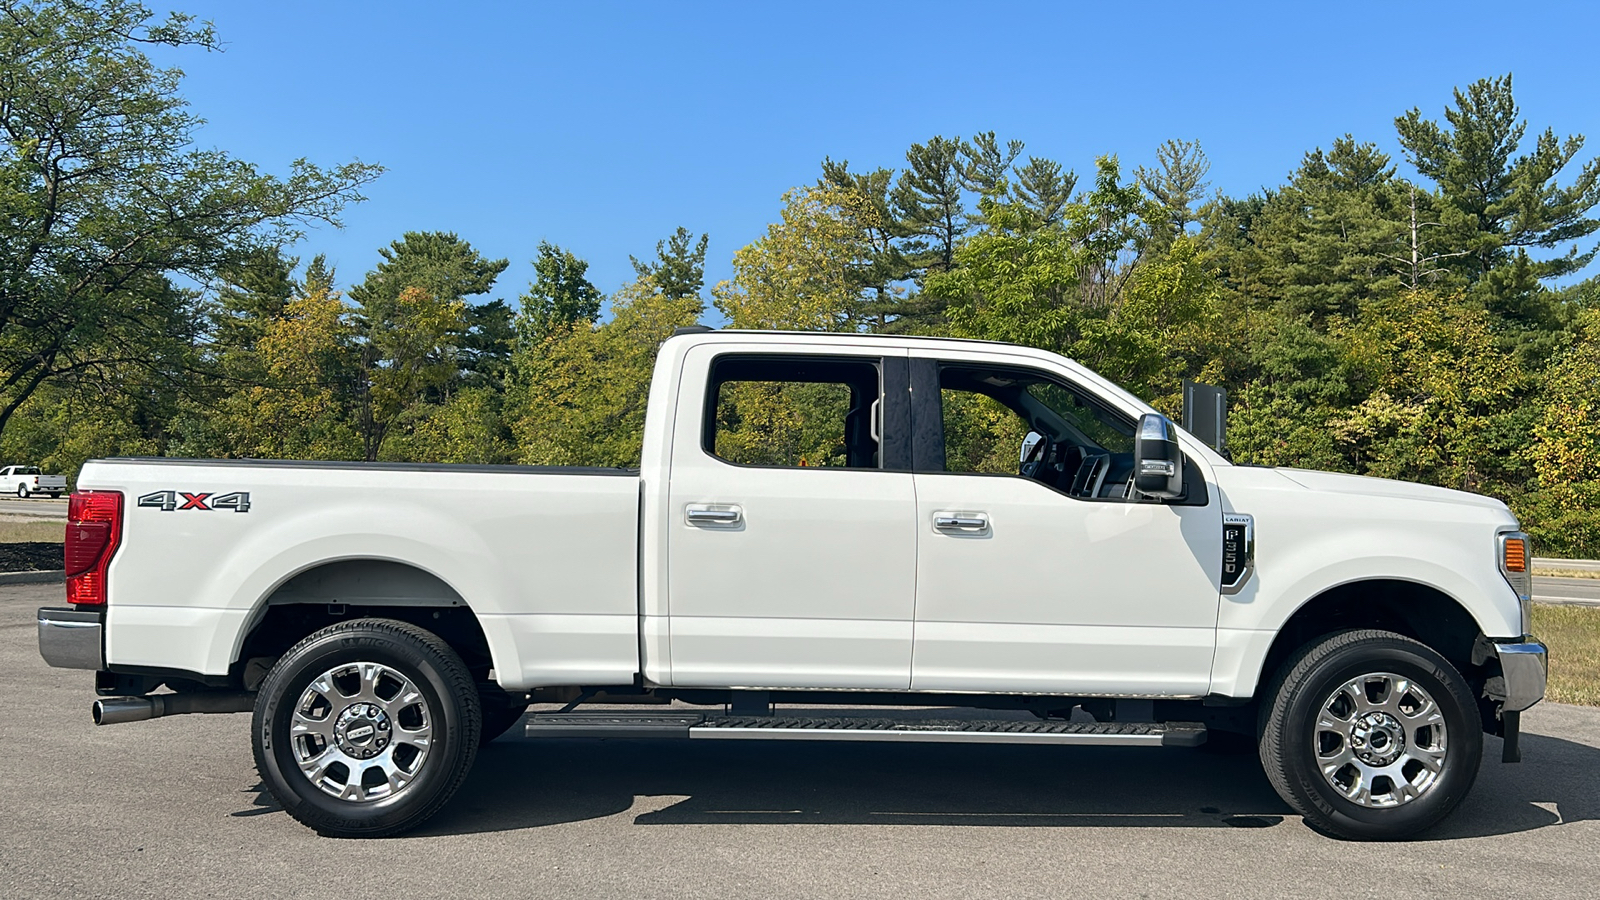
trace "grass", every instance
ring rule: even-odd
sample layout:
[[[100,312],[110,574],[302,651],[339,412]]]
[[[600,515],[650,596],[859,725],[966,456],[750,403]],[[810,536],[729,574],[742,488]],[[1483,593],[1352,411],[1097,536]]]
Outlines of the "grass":
[[[64,539],[65,521],[32,521],[0,520],[0,543],[43,542],[63,543]]]
[[[1535,604],[1533,608],[1533,633],[1550,648],[1550,678],[1546,697],[1553,702],[1600,706],[1600,608],[1592,607]]]
[[[1534,572],[1535,576],[1550,577],[1592,579],[1600,580],[1600,571],[1535,567]]]

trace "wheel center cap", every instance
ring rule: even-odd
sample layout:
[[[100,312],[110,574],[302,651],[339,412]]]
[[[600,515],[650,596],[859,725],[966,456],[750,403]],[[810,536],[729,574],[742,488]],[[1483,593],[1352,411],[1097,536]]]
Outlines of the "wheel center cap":
[[[1384,712],[1370,712],[1358,718],[1350,731],[1350,745],[1356,756],[1370,765],[1386,766],[1392,763],[1404,752],[1406,745],[1404,728],[1394,716]]]
[[[347,707],[338,717],[335,724],[335,739],[340,749],[347,755],[357,759],[369,759],[383,752],[391,741],[392,727],[389,716],[376,703],[358,702]]]

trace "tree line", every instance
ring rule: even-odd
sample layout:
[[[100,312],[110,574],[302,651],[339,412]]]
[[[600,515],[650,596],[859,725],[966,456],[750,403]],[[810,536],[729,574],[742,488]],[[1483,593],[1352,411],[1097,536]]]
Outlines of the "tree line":
[[[711,313],[731,326],[961,336],[1023,343],[1072,356],[1176,416],[1184,377],[1224,385],[1230,393],[1229,447],[1236,462],[1299,466],[1419,481],[1499,496],[1511,504],[1546,553],[1600,556],[1600,279],[1569,283],[1595,257],[1600,161],[1580,162],[1584,137],[1528,131],[1505,75],[1456,89],[1440,119],[1417,108],[1396,111],[1397,161],[1371,141],[1347,134],[1307,153],[1279,184],[1241,197],[1212,191],[1200,143],[1175,139],[1158,148],[1152,165],[1127,169],[1111,154],[1078,171],[990,133],[917,142],[892,169],[827,159],[782,198],[777,220],[733,257],[733,278],[705,286],[706,236],[680,228],[634,264],[635,279],[608,297],[587,279],[587,262],[552,242],[534,246],[535,279],[512,303],[490,298],[509,260],[487,258],[455,233],[401,234],[346,294],[321,256],[294,256],[306,224],[333,220],[381,170],[357,161],[329,168],[302,161],[280,179],[219,151],[197,151],[177,72],[157,69],[142,51],[147,44],[216,46],[210,27],[179,14],[160,21],[136,3],[2,2],[0,190],[8,213],[0,229],[0,454],[71,474],[91,456],[132,455],[628,465],[637,463],[650,369],[660,340]],[[976,417],[958,429],[967,454],[1014,452],[1003,426]],[[795,427],[793,410],[770,398],[758,417],[772,441]]]

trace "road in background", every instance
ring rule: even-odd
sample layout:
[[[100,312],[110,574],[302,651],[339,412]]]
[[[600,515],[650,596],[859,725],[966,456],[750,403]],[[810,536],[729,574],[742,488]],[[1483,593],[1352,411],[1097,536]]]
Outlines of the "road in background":
[[[62,520],[66,519],[68,501],[64,498],[56,499],[37,497],[23,499],[12,497],[0,497],[0,518],[25,519],[58,519]]]
[[[1338,842],[1307,829],[1273,793],[1254,758],[1199,750],[792,742],[503,739],[486,747],[461,792],[426,828],[406,837],[377,841],[325,840],[295,823],[264,793],[251,761],[247,715],[186,716],[97,728],[90,723],[91,674],[47,668],[36,654],[34,608],[61,602],[60,586],[0,587],[0,790],[8,826],[0,830],[0,881],[8,898],[324,897],[378,891],[413,897],[696,897],[827,898],[1152,896],[1289,897],[1587,896],[1600,876],[1594,853],[1600,837],[1600,709],[1541,704],[1524,715],[1524,765],[1501,765],[1499,739],[1484,738],[1485,761],[1473,792],[1455,815],[1420,841],[1385,845]]]
[[[1558,578],[1534,577],[1534,600],[1538,602],[1568,605],[1585,605],[1600,606],[1600,578]]]

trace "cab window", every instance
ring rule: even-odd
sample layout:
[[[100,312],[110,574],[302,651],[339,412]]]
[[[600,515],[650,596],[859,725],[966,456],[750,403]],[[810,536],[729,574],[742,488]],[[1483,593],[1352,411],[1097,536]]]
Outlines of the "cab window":
[[[875,469],[880,467],[880,439],[875,423],[881,407],[880,367],[873,361],[824,358],[820,357],[721,357],[712,365],[705,419],[704,449],[715,457],[738,465],[767,467]]]
[[[948,365],[939,367],[945,472],[1018,475],[1039,481],[1054,489],[1083,499],[1120,500],[1129,498],[1135,423],[1071,386],[1042,373],[1020,369]]]

